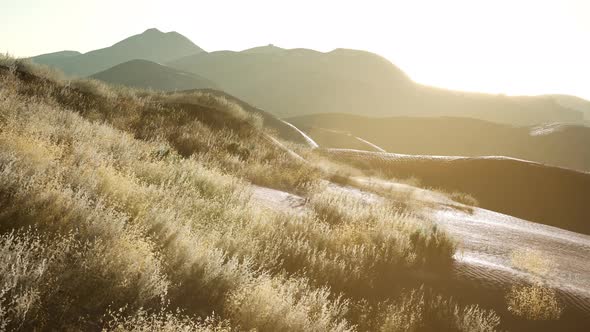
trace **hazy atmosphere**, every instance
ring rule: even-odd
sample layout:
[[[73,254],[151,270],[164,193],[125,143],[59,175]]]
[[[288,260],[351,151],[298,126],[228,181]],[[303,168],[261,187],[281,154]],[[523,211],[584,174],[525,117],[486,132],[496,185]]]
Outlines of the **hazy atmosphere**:
[[[518,95],[561,93],[590,98],[590,20],[590,2],[585,0],[511,0],[483,1],[479,0],[357,1],[249,1],[131,0],[127,1],[107,0],[98,1],[56,0],[0,0],[0,51],[17,56],[30,56],[67,49],[83,52],[109,46],[115,41],[154,27],[164,31],[178,31],[207,51],[226,50],[241,50],[271,43],[284,48],[308,48],[325,51],[340,47],[368,50],[386,57],[419,83],[452,89]],[[35,43],[27,42],[34,37]]]
[[[72,1],[0,0],[0,331],[169,332],[519,332],[590,331],[590,2],[586,1],[205,1]]]

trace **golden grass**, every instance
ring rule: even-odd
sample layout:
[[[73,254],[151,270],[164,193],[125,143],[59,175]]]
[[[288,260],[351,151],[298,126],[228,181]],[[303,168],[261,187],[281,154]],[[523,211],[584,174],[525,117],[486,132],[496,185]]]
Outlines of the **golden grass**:
[[[554,262],[544,256],[542,252],[535,250],[526,248],[513,251],[511,255],[511,262],[514,267],[524,270],[536,276],[544,276],[554,268]]]
[[[520,317],[531,320],[556,320],[560,318],[563,311],[563,306],[558,299],[555,290],[540,284],[535,284],[527,286],[513,286],[506,298],[509,311],[513,314]]]
[[[1,263],[0,328],[20,330],[74,330],[103,329],[116,331],[187,330],[215,331],[253,329],[261,331],[338,331],[361,330],[362,320],[349,311],[350,302],[363,299],[371,304],[397,294],[396,282],[408,284],[414,271],[447,271],[454,251],[454,243],[431,223],[405,215],[386,205],[369,206],[356,198],[317,185],[322,172],[295,162],[284,152],[268,142],[256,121],[220,100],[209,101],[210,96],[170,97],[129,90],[113,90],[97,83],[56,81],[26,75],[16,70],[0,73],[0,210],[0,259]],[[307,193],[314,210],[302,216],[264,210],[250,201],[250,182]]]

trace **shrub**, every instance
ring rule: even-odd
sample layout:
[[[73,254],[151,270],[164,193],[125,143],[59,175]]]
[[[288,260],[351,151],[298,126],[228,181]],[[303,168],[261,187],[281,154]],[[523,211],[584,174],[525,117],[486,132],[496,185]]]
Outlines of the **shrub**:
[[[460,192],[454,192],[449,195],[449,196],[452,200],[465,205],[472,207],[477,207],[479,206],[479,202],[476,198],[469,194]]]
[[[531,320],[555,320],[559,319],[563,311],[563,307],[557,297],[555,290],[539,284],[535,284],[528,286],[513,286],[507,296],[508,310],[513,314],[520,317]]]
[[[514,267],[521,269],[533,274],[535,276],[542,276],[547,274],[553,267],[553,262],[542,254],[542,252],[530,249],[524,249],[516,250],[511,253],[511,262]]]
[[[209,317],[204,320],[197,319],[184,315],[179,311],[172,312],[162,310],[154,312],[149,312],[143,309],[141,309],[130,315],[126,316],[122,315],[123,308],[120,311],[110,312],[107,318],[109,319],[102,331],[105,332],[196,332],[228,332],[233,330],[227,321],[220,321],[213,317]]]
[[[422,287],[403,293],[398,300],[382,302],[372,306],[367,303],[360,303],[356,308],[356,314],[365,317],[359,330],[374,331],[453,331],[476,332],[489,332],[496,331],[500,323],[500,317],[492,310],[485,310],[475,305],[461,306],[452,299],[444,297],[425,287]]]

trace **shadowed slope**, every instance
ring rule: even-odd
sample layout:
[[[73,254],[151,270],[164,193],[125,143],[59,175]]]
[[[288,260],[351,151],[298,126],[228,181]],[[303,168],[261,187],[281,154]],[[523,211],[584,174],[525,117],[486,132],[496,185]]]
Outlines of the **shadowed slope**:
[[[477,198],[481,207],[520,218],[590,235],[590,206],[587,201],[590,196],[590,174],[516,159],[497,157],[468,158],[464,157],[433,157],[334,149],[324,152],[330,157],[353,164],[363,169],[379,171],[388,176],[399,178],[415,177],[419,178],[423,186],[441,188],[450,192],[457,191],[471,194]]]
[[[560,124],[530,127],[515,127],[467,118],[441,117],[437,118],[404,117],[382,118],[373,118],[343,114],[317,114],[286,119],[306,132],[322,146],[328,148],[348,148],[374,151],[370,146],[360,147],[357,142],[351,140],[348,134],[365,139],[388,151],[398,153],[424,155],[475,156],[499,155],[534,161],[584,171],[590,171],[590,128],[585,126]],[[331,135],[327,136],[326,131],[330,131]],[[340,136],[334,133],[341,132]]]
[[[208,88],[216,88],[215,83],[203,77],[190,73],[184,72],[153,62],[146,60],[133,60],[117,65],[111,68],[93,75],[90,77],[109,83],[119,85],[123,85],[136,88],[151,89],[166,91],[184,90]]]

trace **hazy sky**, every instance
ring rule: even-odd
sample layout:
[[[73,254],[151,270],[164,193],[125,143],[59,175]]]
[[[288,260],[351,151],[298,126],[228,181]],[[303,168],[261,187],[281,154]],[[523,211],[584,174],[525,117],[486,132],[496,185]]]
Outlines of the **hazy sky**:
[[[467,0],[347,1],[209,0],[205,1],[185,0],[0,0],[0,52],[8,52],[17,56],[26,56],[66,49],[85,51],[108,46],[124,38],[152,27],[165,31],[178,31],[206,50],[240,50],[269,43],[288,48],[302,47],[328,51],[338,47],[362,49],[381,54],[397,65],[417,82],[446,88],[497,93],[518,94],[567,93],[590,99],[590,0]]]

